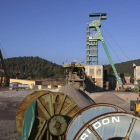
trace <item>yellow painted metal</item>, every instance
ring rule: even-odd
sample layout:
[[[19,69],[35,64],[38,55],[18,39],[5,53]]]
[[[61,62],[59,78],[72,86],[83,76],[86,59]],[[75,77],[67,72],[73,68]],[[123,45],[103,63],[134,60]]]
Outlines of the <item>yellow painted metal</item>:
[[[42,89],[42,85],[38,85],[38,89]]]
[[[33,89],[34,86],[32,85],[30,85],[30,89]]]
[[[81,68],[85,66],[74,66],[76,67],[80,67]],[[71,65],[67,66],[62,66],[65,67],[71,67]]]
[[[18,82],[24,84],[35,85],[35,80],[29,80],[17,79],[10,79],[10,83],[14,82]]]
[[[138,113],[140,116],[140,110],[139,108]]]
[[[52,86],[50,85],[48,85],[48,88],[52,88]]]
[[[136,102],[136,110],[137,112],[140,111],[140,100],[137,104]]]
[[[62,85],[58,85],[58,88],[62,87],[60,86]]]
[[[120,92],[121,91],[122,91],[126,90],[122,87],[119,87]]]
[[[100,24],[100,20],[95,20],[90,24]]]
[[[99,34],[97,32],[94,36],[97,37],[95,36],[99,36]]]

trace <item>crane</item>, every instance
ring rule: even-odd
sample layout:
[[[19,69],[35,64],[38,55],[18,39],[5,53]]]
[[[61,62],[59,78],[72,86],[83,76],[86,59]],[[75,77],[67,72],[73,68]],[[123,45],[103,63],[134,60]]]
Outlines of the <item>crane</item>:
[[[6,67],[4,61],[1,50],[0,51],[0,57],[3,69],[4,69],[4,71],[6,78],[5,86],[9,86],[9,75],[8,75]]]

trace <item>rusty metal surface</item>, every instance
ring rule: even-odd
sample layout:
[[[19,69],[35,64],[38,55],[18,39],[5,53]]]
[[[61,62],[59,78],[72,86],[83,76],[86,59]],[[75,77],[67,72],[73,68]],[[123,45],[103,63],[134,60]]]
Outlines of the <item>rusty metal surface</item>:
[[[135,115],[124,112],[112,112],[110,113],[106,113],[92,119],[83,126],[77,133],[74,138],[75,139],[71,139],[71,137],[70,137],[66,140],[89,140],[93,139],[96,140],[100,140],[98,139],[104,140],[108,140],[112,138],[119,138],[119,140],[123,139],[126,140],[139,140],[140,138],[140,117],[135,116]],[[94,133],[95,132],[97,133]]]
[[[16,126],[16,129],[19,135],[21,135],[22,131],[22,127],[24,115],[27,109],[33,100],[42,95],[46,93],[50,93],[50,91],[46,91],[42,90],[44,91],[39,91],[33,92],[33,93],[29,95],[25,98],[23,100],[20,104],[16,112],[15,122]]]
[[[79,111],[79,109],[77,105],[73,99],[66,95],[62,93],[56,92],[53,93],[45,94],[41,96],[37,99],[37,107],[38,117],[44,118],[47,122],[47,126],[46,128],[42,127],[41,126],[39,130],[38,128],[38,132],[37,135],[39,136],[35,138],[40,140],[42,138],[40,135],[40,134],[44,135],[42,130],[47,131],[45,130],[50,131],[46,134],[46,138],[48,137],[50,138],[46,140],[48,140],[53,138],[56,137],[56,140],[59,136],[62,140],[63,138],[63,134],[67,126],[67,125],[71,118],[72,117]],[[34,134],[35,136],[35,133]]]
[[[105,113],[114,112],[124,112],[126,111],[121,108],[117,106],[110,104],[95,104],[84,108],[77,113],[72,119],[68,125],[66,131],[65,136],[66,140],[70,139],[69,138],[73,139],[74,137],[81,127],[93,118]]]
[[[40,91],[37,93],[33,93],[27,97],[23,100],[20,106],[20,110],[18,111],[20,114],[20,116],[18,114],[17,124],[20,123],[20,125],[23,121],[23,114],[21,114],[22,110],[25,112],[28,104],[29,104],[31,100],[29,99],[38,98],[36,99],[37,103],[36,110],[36,115],[34,123],[31,134],[30,135],[29,140],[40,140],[44,139],[47,140],[58,139],[63,140],[63,134],[67,126],[67,125],[71,118],[72,117],[80,110],[74,100],[70,97],[62,93],[56,92],[53,93],[53,92],[44,91],[40,93]],[[23,107],[26,102],[29,103]],[[20,132],[22,132],[22,127],[21,130]]]
[[[48,129],[51,134],[55,136],[61,136],[64,132],[67,126],[67,122],[64,116],[58,115],[53,116],[49,121],[48,124]]]

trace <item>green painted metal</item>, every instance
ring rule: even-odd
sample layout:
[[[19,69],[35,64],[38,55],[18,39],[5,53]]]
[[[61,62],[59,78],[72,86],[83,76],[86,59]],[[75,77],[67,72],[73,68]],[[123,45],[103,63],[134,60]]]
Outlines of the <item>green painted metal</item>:
[[[102,39],[102,37],[98,36],[90,36],[89,39],[89,41],[92,41],[97,40],[97,41]]]
[[[97,26],[100,27],[102,25],[100,24],[93,24],[89,23],[89,27],[93,27]]]
[[[95,32],[96,30],[97,32],[95,35],[91,36],[89,32],[89,37],[87,41],[89,43],[85,43],[89,46],[91,46],[91,48],[94,47],[95,44],[96,48],[97,49],[87,49],[87,53],[88,52],[94,51],[94,55],[92,54],[86,53],[86,64],[89,65],[93,65],[93,63],[97,65],[98,65],[98,42],[96,46],[95,43],[93,46],[91,42],[95,41],[97,41],[95,42],[102,41],[103,46],[107,55],[109,60],[114,72],[118,82],[121,88],[122,86],[120,79],[118,75],[115,67],[110,55],[104,40],[100,30],[99,27],[101,27],[101,21],[102,19],[106,19],[107,14],[105,13],[95,13],[93,14],[89,14],[89,21],[87,29],[89,30],[90,28],[94,28]],[[99,20],[96,20],[92,22],[90,22],[90,17],[100,17]],[[90,58],[93,58],[91,61]]]
[[[98,40],[96,39],[92,39],[92,35],[91,37],[90,34],[87,40],[87,41],[86,45],[87,43],[86,50],[86,64],[89,65],[94,65],[92,64],[97,65],[98,65]]]
[[[90,16],[88,17],[96,17],[103,16],[107,16],[107,14],[105,13],[93,13],[88,15]]]
[[[107,18],[107,14],[105,13],[92,13],[94,14],[89,14],[89,20],[90,22],[90,17],[100,17],[101,20],[103,20]]]
[[[96,27],[97,30],[99,35],[102,39],[101,40],[104,48],[109,60],[115,75],[120,86],[121,88],[122,86],[122,85],[119,77],[117,73],[116,69],[112,60],[110,54],[108,50],[105,42],[102,35],[100,30],[99,27]]]
[[[34,122],[35,118],[36,103],[36,98],[30,105],[26,111],[25,116],[24,114],[23,124],[22,133],[18,140],[28,140],[33,127]]]
[[[56,115],[54,116],[49,120],[48,127],[50,133],[55,136],[59,136],[63,134],[67,126],[67,122],[65,118],[66,117],[64,117],[61,115]]]

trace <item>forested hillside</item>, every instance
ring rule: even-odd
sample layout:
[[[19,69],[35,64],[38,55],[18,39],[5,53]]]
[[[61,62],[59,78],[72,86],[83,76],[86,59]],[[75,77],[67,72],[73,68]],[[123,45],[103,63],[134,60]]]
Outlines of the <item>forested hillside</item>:
[[[11,78],[16,78],[14,77],[18,76],[18,78],[27,79],[25,78],[31,77],[32,79],[35,78],[45,78],[49,77],[54,76],[57,74],[63,75],[63,67],[61,66],[41,58],[37,57],[32,57],[32,56],[30,57],[16,57],[5,59],[4,60],[8,73]],[[1,75],[5,74],[2,71],[2,65],[0,62]]]
[[[17,76],[22,79],[26,79],[30,77],[31,79],[40,78],[44,78],[57,76],[60,77],[64,77],[63,71],[63,67],[62,66],[52,62],[46,60],[38,57],[34,57],[30,56],[32,57],[16,57],[5,59],[4,60],[8,73],[11,78],[15,78]],[[120,63],[116,63],[115,66],[117,70],[118,73],[130,73],[132,78],[134,77],[133,63],[134,63],[138,66],[140,66],[140,59],[136,59],[138,60],[134,60]],[[0,76],[4,76],[2,65],[0,62]],[[109,72],[109,69],[110,65],[105,65],[105,67]]]
[[[115,66],[116,68],[118,73],[127,73],[131,74],[132,79],[134,76],[133,63],[134,63],[138,66],[140,66],[140,59],[136,59],[138,60],[133,60],[125,62],[120,63],[116,63]],[[106,69],[109,70],[110,65],[105,65]]]

